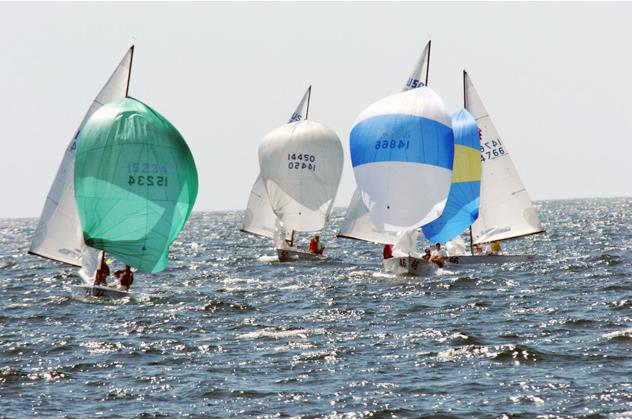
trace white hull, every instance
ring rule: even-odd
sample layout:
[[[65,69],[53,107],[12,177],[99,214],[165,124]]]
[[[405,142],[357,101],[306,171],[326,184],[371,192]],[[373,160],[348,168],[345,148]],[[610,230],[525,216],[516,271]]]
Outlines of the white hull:
[[[84,285],[74,286],[80,289],[82,295],[102,298],[115,299],[119,299],[131,296],[131,294],[127,291],[116,288],[103,286]]]
[[[423,259],[410,256],[405,257],[395,257],[383,260],[384,268],[387,273],[392,273],[402,275],[411,275],[423,277],[429,276],[436,270],[437,266],[433,263],[431,263]]]
[[[450,264],[459,265],[482,264],[492,264],[515,263],[533,261],[536,257],[533,255],[461,255],[459,256],[451,256],[446,262]]]
[[[292,250],[282,249],[276,248],[279,262],[286,262],[302,260],[307,261],[321,261],[327,259],[325,256],[306,252],[296,250]]]

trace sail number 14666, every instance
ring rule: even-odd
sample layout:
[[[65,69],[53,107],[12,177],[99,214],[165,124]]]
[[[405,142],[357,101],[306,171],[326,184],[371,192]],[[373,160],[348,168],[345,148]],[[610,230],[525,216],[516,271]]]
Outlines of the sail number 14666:
[[[386,149],[409,149],[410,141],[397,140],[393,139],[394,140],[380,140],[376,141],[375,146],[375,150]]]

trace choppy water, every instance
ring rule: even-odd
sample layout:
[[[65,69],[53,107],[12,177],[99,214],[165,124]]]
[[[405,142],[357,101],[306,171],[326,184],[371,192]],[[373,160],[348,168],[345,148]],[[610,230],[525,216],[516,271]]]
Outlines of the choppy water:
[[[157,276],[136,275],[135,289],[144,293],[137,302],[96,302],[73,298],[66,286],[80,281],[71,268],[25,254],[36,219],[0,219],[0,415],[4,417],[256,417],[294,416],[301,417],[482,417],[523,416],[632,417],[632,198],[539,202],[539,213],[548,233],[508,243],[506,249],[540,254],[536,263],[452,269],[426,279],[393,277],[382,273],[379,246],[332,238],[343,211],[337,211],[333,227],[323,234],[332,260],[324,263],[278,264],[260,256],[274,254],[268,241],[239,234],[241,212],[195,213],[173,248],[170,268]]]

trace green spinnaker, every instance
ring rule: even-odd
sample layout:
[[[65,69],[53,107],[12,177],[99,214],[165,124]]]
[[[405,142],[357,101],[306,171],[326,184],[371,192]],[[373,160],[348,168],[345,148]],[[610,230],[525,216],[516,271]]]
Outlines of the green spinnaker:
[[[197,171],[193,157],[186,143],[178,131],[164,117],[148,106],[133,98],[129,97],[106,104],[93,114],[82,129],[77,142],[74,179],[75,196],[86,245],[103,250],[117,259],[144,272],[160,272],[166,268],[168,261],[168,249],[183,227],[192,210],[198,191]]]

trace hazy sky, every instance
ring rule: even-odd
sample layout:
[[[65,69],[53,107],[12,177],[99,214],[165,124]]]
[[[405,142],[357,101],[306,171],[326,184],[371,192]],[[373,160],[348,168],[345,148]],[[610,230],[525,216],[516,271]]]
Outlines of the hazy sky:
[[[185,137],[195,157],[200,179],[199,195],[194,210],[244,209],[258,171],[257,144],[267,132],[286,122],[309,84],[314,85],[309,117],[337,131],[345,152],[345,169],[335,205],[346,206],[355,186],[349,155],[348,136],[355,117],[372,102],[401,90],[428,39],[432,39],[430,86],[439,93],[451,113],[462,106],[462,69],[467,69],[518,169],[532,199],[619,196],[632,196],[631,169],[632,95],[631,77],[632,3],[183,3],[147,3],[0,3],[0,111],[2,127],[0,162],[0,217],[39,216],[65,148],[91,102],[131,44],[136,44],[130,95],[144,101],[169,119]]]

